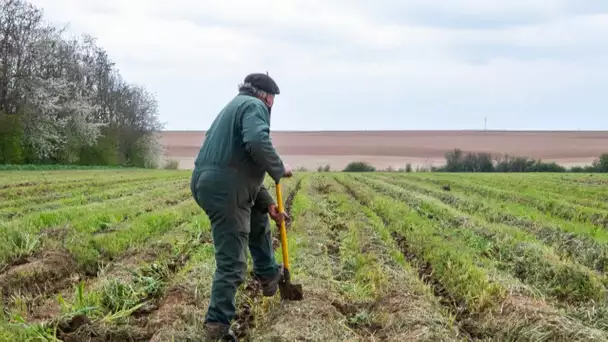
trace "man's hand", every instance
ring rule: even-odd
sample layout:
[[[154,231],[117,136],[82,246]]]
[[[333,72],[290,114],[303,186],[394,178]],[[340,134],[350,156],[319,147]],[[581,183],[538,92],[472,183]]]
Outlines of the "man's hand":
[[[292,169],[288,164],[284,164],[284,176],[285,178],[289,178],[292,177],[293,174]]]
[[[268,208],[268,212],[270,216],[277,224],[277,225],[280,224],[283,219],[287,222],[289,220],[289,216],[285,213],[279,213],[278,206],[275,204],[270,204]]]

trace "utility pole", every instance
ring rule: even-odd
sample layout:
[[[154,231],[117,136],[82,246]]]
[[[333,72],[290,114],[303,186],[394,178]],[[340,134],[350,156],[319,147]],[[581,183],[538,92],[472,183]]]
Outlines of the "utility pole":
[[[487,131],[487,117],[484,117],[484,131]]]

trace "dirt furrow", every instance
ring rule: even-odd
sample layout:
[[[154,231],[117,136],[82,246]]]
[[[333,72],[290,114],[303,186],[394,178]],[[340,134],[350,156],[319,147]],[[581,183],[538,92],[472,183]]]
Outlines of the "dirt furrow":
[[[286,194],[287,196],[284,195],[285,202],[284,203],[284,209],[287,214],[288,218],[285,223],[286,224],[286,228],[288,231],[292,223],[291,216],[291,209],[293,201],[297,193],[300,191],[303,177],[297,180],[293,189],[290,189],[289,193]],[[280,231],[278,225],[276,231],[274,238],[273,239],[273,249],[275,250],[280,247]]]
[[[39,197],[32,199],[19,199],[20,203],[16,203],[8,208],[0,209],[0,219],[15,220],[30,214],[60,209],[66,207],[76,208],[94,203],[99,203],[117,199],[125,199],[141,193],[150,191],[159,187],[178,186],[185,181],[180,180],[168,182],[164,180],[159,180],[152,183],[145,181],[138,181],[131,183],[124,187],[110,187],[102,189],[95,189],[87,190],[76,193],[70,193],[60,196],[55,196],[51,198]]]
[[[106,262],[110,265],[128,265],[127,259],[137,260],[142,259],[134,257],[132,252],[127,248],[120,256],[116,262],[106,257],[96,261],[97,267],[90,268],[76,260],[75,256],[64,250],[39,252],[38,255],[30,257],[27,262],[17,266],[13,266],[0,276],[0,290],[3,295],[4,307],[10,309],[16,305],[26,306],[24,313],[35,321],[46,320],[58,315],[60,311],[59,304],[55,296],[59,294],[71,296],[72,286],[83,280],[86,284],[94,283],[98,276],[101,264]],[[172,247],[171,245],[156,245],[153,251],[143,252],[136,250],[140,253],[146,253],[156,255],[164,252],[169,253]],[[169,261],[165,266],[170,270],[176,269],[182,255],[177,255],[175,260]],[[176,223],[176,227],[187,220],[183,219]],[[93,248],[102,248],[102,246],[94,246]],[[106,267],[104,271],[109,271]],[[142,257],[146,255],[138,255]]]
[[[430,188],[422,184],[413,183],[406,180],[382,178],[382,181],[405,190],[427,195],[469,215],[479,216],[491,224],[503,224],[521,229],[535,236],[545,244],[553,246],[556,253],[566,259],[571,259],[594,270],[604,273],[608,270],[608,246],[601,231],[588,230],[587,232],[579,228],[585,228],[581,224],[568,221],[544,221],[538,218],[530,219],[523,213],[518,213],[509,209],[501,209],[484,202],[481,197],[476,196],[472,198],[461,194]]]
[[[325,205],[325,210],[320,213],[321,223],[328,228],[327,236],[328,238],[325,246],[332,270],[333,281],[347,281],[349,277],[343,270],[343,262],[340,251],[342,247],[342,236],[349,228],[341,221],[339,216],[335,212],[338,203],[327,198],[327,196],[334,190],[330,184],[320,182],[313,184],[313,190],[323,197]],[[359,335],[366,335],[370,333],[370,330],[377,330],[378,327],[362,326],[355,323],[356,316],[362,312],[368,311],[372,309],[370,304],[346,302],[336,299],[330,303],[345,319],[347,325]]]
[[[297,193],[300,191],[303,179],[304,178],[299,178],[296,183],[294,189],[290,192],[286,198],[285,203],[285,211],[289,213],[291,212],[291,208],[293,203],[293,201]]]
[[[108,280],[121,279],[126,285],[133,281],[131,269],[137,269],[138,277],[153,278],[155,283],[160,284],[158,288],[147,292],[145,296],[138,301],[139,308],[131,313],[124,325],[108,326],[99,321],[87,322],[76,327],[68,322],[61,322],[70,329],[59,329],[57,337],[65,341],[88,341],[95,342],[120,340],[131,341],[150,341],[158,329],[160,325],[165,323],[167,319],[164,315],[168,312],[168,307],[187,300],[186,296],[176,287],[167,287],[167,283],[188,263],[195,250],[212,243],[209,234],[204,234],[187,242],[186,246],[176,253],[172,253],[174,246],[167,242],[155,244],[144,250],[125,256],[113,264],[114,266],[104,276],[105,283],[100,279],[96,284],[89,284],[92,289],[102,289]]]
[[[417,257],[417,255],[411,251],[407,239],[402,235],[392,230],[391,235],[395,242],[399,247],[401,252],[409,263],[417,268],[419,278],[433,290],[434,295],[438,298],[440,302],[453,316],[461,334],[471,341],[477,339],[482,339],[483,335],[476,335],[475,331],[469,331],[465,318],[470,316],[466,306],[456,300],[442,285],[442,284],[433,277],[433,268],[431,264]]]
[[[261,285],[252,272],[251,272],[245,285],[244,286],[242,295],[237,306],[237,312],[233,329],[239,339],[245,341],[249,341],[249,334],[251,330],[255,328],[255,314],[253,307],[258,304],[262,299]],[[291,211],[293,200],[301,187],[302,177],[296,181],[295,187],[289,189],[289,193],[283,195],[287,195],[284,208],[287,215],[291,218]],[[280,233],[278,225],[276,231],[276,237],[273,237],[273,251],[280,247]],[[286,221],[286,229],[291,225],[291,220]]]
[[[132,181],[138,182],[147,180],[150,181],[159,179],[158,175],[140,176],[134,175],[130,177],[91,179],[68,181],[64,182],[64,184],[54,183],[43,184],[38,188],[13,189],[11,189],[0,191],[0,199],[9,200],[22,199],[26,197],[38,198],[46,196],[50,196],[69,193],[73,189],[78,189],[83,187],[92,188],[105,188],[114,187],[120,184],[126,184]],[[174,178],[171,176],[166,179],[168,180]]]
[[[399,235],[394,236],[400,243],[407,242],[404,253],[415,260],[419,260],[417,266],[422,269],[420,273],[424,275],[429,274],[428,284],[432,287],[434,283],[439,297],[443,295],[446,308],[456,314],[456,322],[465,336],[485,339],[492,335],[504,339],[545,339],[550,338],[554,340],[605,340],[606,332],[574,319],[550,301],[536,296],[532,289],[514,278],[488,265],[484,266],[481,259],[467,259],[466,256],[476,252],[468,245],[442,238],[434,233],[432,224],[426,225],[425,216],[412,209],[401,209],[400,202],[388,196],[376,195],[373,188],[355,181],[351,184],[357,187],[356,191],[363,197],[369,196],[372,206],[378,215],[385,215],[390,218],[392,231],[398,231],[400,235],[406,236],[407,240],[401,239]],[[484,283],[492,285],[484,293],[479,288],[470,286],[472,279],[477,279],[480,285]],[[461,276],[469,278],[462,283],[453,281]],[[378,204],[383,202],[392,209],[386,210]],[[474,278],[473,269],[480,275]],[[398,217],[402,217],[405,222],[400,223]],[[434,266],[428,268],[427,261]],[[477,302],[482,298],[486,302]],[[415,238],[416,244],[410,241]],[[462,285],[469,287],[463,290]]]
[[[4,264],[0,264],[0,276],[4,276],[6,273],[10,273],[14,269],[20,267],[26,267],[30,263],[37,263],[44,259],[44,255],[49,252],[70,255],[69,251],[66,250],[69,238],[74,238],[73,234],[79,233],[71,230],[67,227],[49,227],[41,230],[38,239],[42,242],[38,249],[36,249],[33,255],[18,255]],[[97,230],[91,232],[91,236],[97,236],[117,231],[133,220],[158,208],[160,204],[165,204],[165,208],[173,207],[188,200],[187,195],[179,198],[156,201],[146,203],[143,209],[124,215],[121,219],[121,221],[112,226],[101,224]],[[77,271],[86,276],[94,276],[96,266],[90,269],[80,269]],[[51,241],[55,242],[59,248],[55,247],[51,248],[57,250],[44,250],[45,245],[50,244]],[[107,261],[111,261],[111,258],[107,258],[98,260],[97,265]],[[183,220],[178,223],[183,223]]]
[[[468,331],[466,325],[462,320],[463,315],[467,314],[465,306],[457,302],[442,286],[437,280],[432,277],[433,272],[432,267],[429,263],[419,259],[409,248],[406,238],[394,231],[391,231],[391,235],[403,255],[410,265],[414,266],[418,271],[418,276],[422,282],[431,288],[435,296],[439,299],[439,303],[453,316],[460,335],[464,336],[467,340],[472,341],[483,336],[476,336],[475,332]],[[338,179],[335,180],[344,187],[349,195],[364,206],[367,206],[368,203],[357,195],[355,190],[350,185]],[[386,227],[389,228],[389,220],[381,215],[378,215]]]
[[[19,301],[29,303],[33,302],[40,297],[50,293],[54,293],[59,290],[68,286],[72,283],[83,278],[85,275],[78,271],[76,266],[76,262],[68,253],[56,251],[46,251],[34,257],[30,257],[27,262],[12,268],[0,276],[0,292],[3,298],[5,308],[10,308],[14,302]]]

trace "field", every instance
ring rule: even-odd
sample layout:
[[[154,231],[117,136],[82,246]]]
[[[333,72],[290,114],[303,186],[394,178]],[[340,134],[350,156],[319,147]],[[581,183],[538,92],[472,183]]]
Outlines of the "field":
[[[234,328],[244,341],[452,341],[465,340],[608,341],[608,175],[529,174],[331,173],[300,173],[284,183],[287,210],[291,216],[288,226],[293,282],[304,284],[305,298],[300,302],[280,302],[278,296],[264,299],[250,277],[237,296],[238,316]],[[0,341],[199,341],[215,265],[208,218],[189,196],[189,171],[89,170],[1,172],[0,182]],[[281,250],[277,241],[276,256],[280,260]]]
[[[303,167],[311,170],[329,164],[333,170],[341,170],[350,162],[354,160],[367,161],[378,169],[385,169],[389,167],[396,169],[403,168],[408,162],[414,167],[441,166],[444,162],[444,153],[458,148],[470,152],[487,152],[499,155],[507,153],[514,156],[524,156],[560,164],[568,167],[591,164],[608,147],[608,132],[603,131],[430,131],[335,131],[293,132],[271,131],[273,142],[282,158],[293,167]],[[166,149],[164,158],[178,160],[181,169],[192,169],[193,161],[204,139],[205,131],[163,131],[159,137]]]

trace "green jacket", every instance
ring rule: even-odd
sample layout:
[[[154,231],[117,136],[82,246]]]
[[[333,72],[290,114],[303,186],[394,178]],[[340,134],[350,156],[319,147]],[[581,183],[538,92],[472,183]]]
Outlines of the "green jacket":
[[[273,146],[270,136],[270,113],[264,102],[257,98],[246,94],[238,94],[225,106],[216,118],[207,132],[204,142],[195,160],[195,171],[216,170],[214,177],[232,177],[238,192],[244,191],[250,202],[263,211],[274,201],[268,191],[263,185],[266,172],[277,184],[284,174],[284,164]]]

